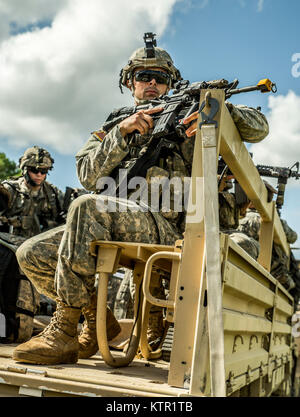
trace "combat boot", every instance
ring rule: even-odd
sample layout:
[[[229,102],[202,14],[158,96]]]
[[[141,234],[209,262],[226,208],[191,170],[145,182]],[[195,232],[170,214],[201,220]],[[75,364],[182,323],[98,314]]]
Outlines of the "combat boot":
[[[78,323],[81,313],[81,309],[77,308],[73,308],[65,304],[61,300],[57,300],[56,310],[48,326],[38,335],[34,337],[27,342],[20,345],[14,350],[12,358],[16,361],[38,364],[45,364],[76,363],[78,359],[78,352],[79,348],[77,330]]]
[[[91,297],[91,304],[87,307],[83,308],[82,311],[85,319],[83,325],[82,330],[79,337],[79,359],[86,359],[96,354],[98,350],[98,346],[96,330],[96,318],[97,298],[96,294]],[[121,328],[119,324],[111,310],[107,307],[106,325],[107,327],[107,337],[108,341],[109,341],[116,337],[120,332]]]
[[[163,316],[163,312],[161,308],[160,310],[151,312],[151,310],[149,314],[149,319],[147,333],[147,337],[148,343],[151,348],[152,351],[155,351],[159,346],[164,334]]]

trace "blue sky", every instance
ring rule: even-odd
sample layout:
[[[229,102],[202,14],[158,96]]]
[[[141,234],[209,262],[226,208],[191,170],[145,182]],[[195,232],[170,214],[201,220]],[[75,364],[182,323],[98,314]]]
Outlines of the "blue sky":
[[[129,92],[121,95],[118,88],[118,73],[133,50],[143,44],[142,38],[145,31],[157,32],[158,45],[168,50],[185,79],[194,81],[224,78],[231,80],[238,78],[240,87],[255,84],[262,78],[268,77],[277,84],[278,92],[273,95],[254,92],[231,98],[232,103],[243,103],[254,107],[261,106],[270,123],[270,134],[266,140],[251,147],[255,162],[283,166],[290,166],[300,159],[300,77],[296,66],[300,58],[299,22],[300,6],[299,0],[153,0],[149,1],[133,0],[128,4],[120,0],[103,1],[89,0],[82,2],[78,0],[29,0],[22,2],[15,0],[3,0],[0,9],[0,150],[16,162],[25,149],[34,144],[47,148],[55,158],[55,166],[48,179],[63,190],[68,186],[80,186],[76,176],[74,156],[88,138],[91,131],[99,127],[112,108],[124,105],[130,105],[132,101]],[[282,215],[300,235],[300,182],[292,179],[288,183]],[[292,62],[293,55],[298,61]]]

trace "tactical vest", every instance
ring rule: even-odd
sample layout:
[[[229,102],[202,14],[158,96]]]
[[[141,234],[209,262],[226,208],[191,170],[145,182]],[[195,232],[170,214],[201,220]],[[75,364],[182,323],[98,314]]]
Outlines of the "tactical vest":
[[[166,138],[160,138],[159,143],[155,148],[154,155],[157,155],[147,164],[143,163],[141,167],[140,176],[146,177],[148,183],[150,183],[152,178],[165,176],[169,178],[178,177],[182,179],[185,177],[191,177],[191,172],[194,148],[195,137],[183,139],[176,137],[176,138],[167,136]],[[239,212],[233,194],[224,192],[219,194],[219,203],[220,225],[221,229],[236,229],[238,225]],[[118,166],[117,171],[121,168],[130,170],[131,165],[143,152],[150,140],[151,134],[145,135],[141,135],[137,133],[133,133],[127,136],[127,144],[129,148],[129,153]],[[136,109],[135,107],[125,107],[113,111],[102,126],[100,130],[107,133],[125,118],[133,114]],[[175,192],[171,197],[171,211],[168,212],[160,211],[160,214],[170,222],[181,235],[184,231],[185,227],[185,209],[180,213],[172,210],[172,206],[178,197]],[[116,178],[116,173],[112,172],[112,177]],[[184,194],[182,189],[182,196]]]
[[[133,164],[135,164],[137,159],[141,159],[138,169],[134,171],[133,176],[138,176],[146,178],[147,182],[150,184],[152,178],[158,175],[170,179],[174,177],[178,177],[182,179],[190,176],[192,153],[190,150],[186,151],[186,145],[189,141],[188,148],[193,147],[194,140],[189,138],[185,141],[180,138],[167,136],[155,140],[154,144],[149,142],[151,138],[151,134],[143,135],[135,132],[127,135],[127,143],[129,150],[128,154],[110,176],[116,179],[119,169],[127,169],[129,173]],[[93,133],[105,132],[106,134],[124,119],[135,113],[137,109],[136,107],[123,107],[113,111],[109,116],[98,132]],[[175,201],[171,201],[171,212],[161,212],[159,213],[170,221],[182,220],[184,213],[175,213],[172,209],[172,205]],[[143,161],[143,157],[147,152],[152,145],[150,158]]]
[[[34,314],[38,311],[39,301],[39,294],[26,276],[20,273],[18,263],[14,252],[0,244],[0,310],[1,316],[0,343],[23,342],[29,340],[32,335]]]
[[[43,194],[43,198],[41,198],[39,193],[35,196],[31,196],[29,193],[25,192],[21,189],[21,185],[19,181],[7,181],[7,180],[2,183],[4,185],[8,184],[11,189],[13,189],[12,197],[9,208],[3,210],[0,214],[1,223],[5,226],[1,227],[1,231],[9,232],[9,227],[13,226],[13,234],[27,237],[31,237],[47,229],[58,225],[58,218],[61,208],[55,188],[50,184],[45,181],[41,188]]]

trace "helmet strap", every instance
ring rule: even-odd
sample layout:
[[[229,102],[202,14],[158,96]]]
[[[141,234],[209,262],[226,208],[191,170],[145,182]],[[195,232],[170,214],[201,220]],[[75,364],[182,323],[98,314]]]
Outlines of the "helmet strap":
[[[34,187],[38,185],[31,179],[31,178],[26,168],[26,171],[24,173],[24,177],[27,183],[28,184]]]
[[[39,184],[35,183],[34,179],[33,181],[28,172],[28,171],[27,167],[24,167],[23,175],[27,183],[28,184],[34,187],[41,186],[44,182],[46,178],[46,176],[44,180],[41,184]]]

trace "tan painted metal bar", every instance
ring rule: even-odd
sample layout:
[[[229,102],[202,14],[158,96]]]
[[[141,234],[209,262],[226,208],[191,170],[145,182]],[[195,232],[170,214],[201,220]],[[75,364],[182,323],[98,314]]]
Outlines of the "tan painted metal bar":
[[[174,333],[168,380],[168,384],[171,386],[188,388],[189,384],[191,372],[195,330],[199,299],[202,272],[204,265],[204,221],[203,217],[204,209],[203,186],[202,153],[201,133],[198,128],[195,138],[194,152],[186,223],[182,253],[182,260],[179,273],[175,303],[174,322]]]
[[[162,258],[171,260],[176,261],[180,261],[181,257],[181,253],[165,252],[158,252],[150,256],[146,263],[144,275],[143,286],[143,290],[145,299],[151,304],[156,305],[162,307],[174,308],[174,300],[171,299],[167,300],[160,299],[155,297],[150,293],[150,289],[151,275],[153,265],[155,261]]]
[[[144,296],[143,305],[141,332],[140,343],[140,347],[142,354],[145,359],[158,359],[161,355],[161,350],[160,346],[154,353],[149,346],[147,338],[147,333],[150,309],[152,305],[156,305],[162,307],[166,307],[173,310],[175,304],[174,299],[163,300],[155,297],[151,295],[150,289],[151,277],[152,269],[153,265],[157,260],[162,258],[172,260],[172,271],[173,269],[173,264],[177,265],[181,258],[181,253],[165,252],[161,251],[156,253],[149,257],[145,267],[143,283],[143,292]]]
[[[278,294],[278,286],[279,282],[277,281],[274,293],[274,301],[272,315],[271,330],[269,336],[269,344],[268,355],[269,353],[268,362],[269,363],[268,370],[268,383],[272,382],[272,378],[273,374],[272,370],[271,363],[273,360],[273,350],[274,344],[275,324],[275,316],[277,304]]]
[[[224,284],[224,287],[226,291],[230,290],[236,294],[240,298],[244,297],[246,300],[253,299],[256,303],[260,303],[265,306],[269,307],[269,308],[273,306],[273,292],[268,288],[257,281],[247,273],[246,273],[235,265],[229,262],[228,262],[227,266],[226,275],[226,280]]]
[[[106,317],[107,311],[107,291],[109,274],[114,273],[118,267],[122,249],[116,245],[111,244],[108,246],[99,246],[98,253],[96,270],[99,274],[97,302],[96,327],[97,338],[99,349],[104,361],[109,365],[113,367],[123,367],[129,365],[134,358],[137,351],[139,342],[141,325],[141,313],[137,318],[129,343],[127,351],[123,357],[115,357],[112,355],[108,344],[107,335]],[[136,291],[136,297],[139,296],[138,291]]]
[[[254,332],[267,333],[271,331],[272,326],[271,322],[264,318],[243,313],[235,312],[228,310],[224,310],[223,316],[224,328],[225,331],[236,332]]]
[[[174,323],[174,309],[177,290],[178,279],[180,267],[181,260],[181,256],[180,259],[180,263],[179,260],[176,262],[172,261],[172,267],[170,280],[169,293],[169,299],[175,300],[174,301],[174,306],[171,308],[167,308],[166,313],[166,320],[169,322]],[[175,244],[174,252],[179,253],[181,254],[183,241],[182,240],[178,240]]]
[[[219,209],[217,179],[217,155],[216,151],[217,147],[216,129],[214,125],[203,125],[201,129],[203,148],[204,193],[205,197],[204,219],[206,248],[206,270],[208,313],[208,328],[210,352],[211,395],[217,397],[226,396],[225,377],[224,354],[224,335],[222,313],[222,287],[221,276],[220,253],[219,224]],[[199,329],[196,328],[196,334]]]
[[[142,325],[140,341],[140,347],[142,354],[145,359],[158,359],[161,355],[161,351],[160,347],[154,352],[152,352],[149,346],[147,338],[147,333],[149,318],[149,314],[151,306],[154,305],[161,307],[166,307],[172,310],[174,310],[175,303],[172,297],[167,300],[163,300],[155,297],[154,298],[150,291],[151,276],[153,264],[159,259],[168,259],[172,260],[172,273],[173,271],[173,267],[178,264],[181,258],[181,254],[177,253],[162,251],[151,255],[146,263],[143,282],[143,288],[144,298],[143,302]],[[173,288],[175,283],[172,283]]]
[[[127,366],[131,363],[135,356],[137,352],[139,341],[140,336],[141,320],[141,315],[139,315],[136,325],[134,327],[132,336],[126,353],[124,357],[114,357],[111,353],[108,343],[107,336],[106,316],[107,306],[107,293],[108,279],[109,273],[101,272],[98,287],[97,317],[96,318],[97,335],[98,347],[104,361],[109,365],[113,367],[122,367]]]
[[[171,385],[179,387],[186,387],[190,380],[193,358],[196,322],[199,312],[200,293],[201,281],[205,264],[205,259],[204,255],[205,249],[204,218],[204,190],[203,175],[202,152],[202,141],[200,129],[198,127],[195,137],[195,142],[189,198],[182,256],[182,260],[177,287],[177,294],[176,298],[174,335],[168,383]],[[209,90],[218,101],[224,100],[224,92],[220,90]],[[202,90],[200,97],[200,104],[205,99],[205,95],[208,90]],[[220,113],[218,112],[215,117],[216,121],[220,122]],[[215,167],[217,162],[215,159]],[[200,335],[200,329],[198,331]]]
[[[190,394],[197,396],[210,394],[210,370],[209,347],[208,321],[207,314],[207,304],[205,299],[207,286],[206,285],[206,275],[203,267],[203,276],[201,282],[200,297],[199,308],[196,325],[198,331],[195,337],[195,341],[191,373]]]
[[[119,242],[96,241],[91,242],[90,251],[92,255],[97,257],[96,273],[100,274],[98,289],[97,320],[96,319],[98,347],[105,362],[112,367],[123,367],[129,365],[137,352],[140,338],[142,317],[141,310],[143,296],[143,292],[138,290],[141,286],[145,264],[151,255],[159,251],[164,251],[168,254],[174,252],[174,246],[154,244]],[[128,347],[124,357],[113,357],[108,344],[106,333],[106,314],[107,292],[108,274],[115,272],[119,265],[132,268],[134,264],[133,279],[136,286],[134,308],[134,324]],[[157,266],[163,270],[170,271],[170,261],[162,257],[157,258]]]
[[[112,378],[108,380],[101,380],[101,378],[94,378],[82,376],[68,375],[53,371],[47,370],[47,375],[43,376],[31,374],[19,374],[0,368],[0,388],[1,382],[18,387],[29,387],[33,389],[39,389],[44,392],[49,391],[64,393],[69,396],[74,396],[76,395],[89,397],[93,396],[110,397],[122,397],[120,396],[133,397],[139,396],[146,397],[161,397],[172,396],[177,397],[188,394],[170,387],[163,387],[159,383],[159,388],[154,386],[154,384],[146,386],[146,384],[138,386],[130,381],[126,383],[118,381],[116,383]]]
[[[267,190],[245,145],[241,140],[239,133],[225,105],[223,103],[222,117],[220,125],[221,130],[219,134],[221,139],[220,146],[220,153],[239,183],[262,217],[264,221],[272,222],[272,214],[273,206],[271,202],[267,204]],[[287,254],[289,254],[289,249],[284,231],[276,210],[274,218],[274,238],[275,242],[281,245]]]
[[[266,221],[262,220],[260,228],[260,234],[259,238],[260,250],[259,254],[258,261],[268,272],[271,268],[272,252],[273,243],[274,229],[274,224],[275,214],[276,210],[275,201],[272,201],[272,216],[271,221]]]

